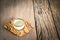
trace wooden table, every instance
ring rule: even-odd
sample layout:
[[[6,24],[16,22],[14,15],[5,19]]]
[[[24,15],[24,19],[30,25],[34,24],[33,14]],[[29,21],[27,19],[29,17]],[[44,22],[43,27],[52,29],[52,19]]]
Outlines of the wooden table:
[[[60,4],[59,6],[60,1],[58,0],[32,0],[34,1],[30,0],[4,0],[0,1],[0,40],[37,40],[35,39],[40,40],[60,40]],[[33,28],[29,33],[22,37],[18,37],[14,35],[10,32],[8,30],[4,29],[3,25],[8,22],[11,18],[21,18],[29,22],[33,27]],[[34,12],[33,10],[34,7]],[[34,17],[34,15],[35,15],[35,16]],[[35,28],[36,28],[36,29],[35,30]],[[37,34],[37,35],[36,36],[36,34]]]
[[[0,10],[1,10],[0,15],[1,22],[0,25],[1,23],[0,28],[0,40],[36,40],[36,34],[35,25],[34,18],[33,5],[32,0],[18,0],[12,1],[14,0],[9,0],[5,1],[7,0],[3,1],[3,0],[0,2],[1,6],[0,4],[1,8],[0,6],[1,9]],[[29,33],[22,37],[18,37],[13,34],[9,31],[5,29],[4,29],[3,25],[8,22],[11,18],[19,18],[23,19],[27,21],[31,24],[33,28]]]

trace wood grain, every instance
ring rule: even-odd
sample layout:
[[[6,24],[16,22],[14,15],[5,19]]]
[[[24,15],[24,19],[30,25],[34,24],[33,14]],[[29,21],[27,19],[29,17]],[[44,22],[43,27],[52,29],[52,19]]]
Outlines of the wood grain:
[[[51,8],[54,20],[57,32],[59,39],[60,40],[60,0],[52,0],[50,1],[51,7]],[[54,1],[56,2],[53,2]]]
[[[35,14],[35,21],[36,27],[37,33],[36,31],[37,35],[37,40],[59,40],[57,32],[53,18],[50,6],[49,0],[35,0],[33,1],[34,3],[34,8],[35,12],[34,10]],[[56,19],[56,21],[57,21],[57,20]]]
[[[0,40],[36,40],[37,37],[37,40],[60,40],[60,1],[58,0],[1,0],[0,3],[0,27],[1,25],[0,30]],[[16,37],[16,36],[12,34],[8,31],[3,28],[3,25],[8,22],[11,18],[16,18],[14,17],[19,18],[20,18],[24,19],[30,23],[31,23],[31,24],[34,28],[31,32],[30,30],[30,34],[29,32],[26,36],[20,37]],[[37,36],[36,37],[36,35],[37,35]],[[11,38],[11,36],[12,36],[12,37]]]

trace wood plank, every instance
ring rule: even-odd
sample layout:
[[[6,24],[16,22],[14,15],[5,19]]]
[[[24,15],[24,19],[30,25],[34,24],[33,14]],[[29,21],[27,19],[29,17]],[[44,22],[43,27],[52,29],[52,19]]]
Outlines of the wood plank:
[[[0,3],[0,7],[1,5],[0,10],[0,16],[1,24],[0,22],[1,26],[0,24],[1,27],[0,28],[0,38],[7,40],[36,40],[36,34],[35,25],[34,18],[33,7],[32,0],[1,0]],[[2,27],[3,27],[4,24],[8,22],[11,18],[21,18],[29,22],[33,27],[33,28],[29,33],[22,37],[18,37],[14,35],[10,32],[6,30],[3,28],[1,28]]]
[[[50,9],[48,0],[36,0],[32,1],[34,2],[34,7],[35,13],[35,17],[36,21],[35,19],[37,33],[38,37],[37,35],[37,40],[59,40],[58,37],[55,26],[54,22],[51,11]]]
[[[54,22],[55,22],[56,30],[57,30],[58,37],[60,38],[60,0],[50,0],[50,6],[51,6],[52,14],[53,14]],[[53,2],[54,1],[54,2]],[[60,40],[60,39],[59,40]]]

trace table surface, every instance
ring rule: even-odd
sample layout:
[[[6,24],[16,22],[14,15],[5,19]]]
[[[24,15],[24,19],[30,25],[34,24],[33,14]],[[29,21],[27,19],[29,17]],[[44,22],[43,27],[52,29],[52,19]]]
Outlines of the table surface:
[[[0,40],[36,40],[36,34],[35,25],[34,18],[33,5],[32,0],[26,0],[14,1],[10,0],[12,1],[1,1],[0,4],[1,2],[0,7],[1,5],[0,9],[1,7],[0,12],[0,17],[1,21],[0,26]],[[16,36],[9,31],[4,28],[3,25],[7,23],[11,18],[20,18],[25,20],[29,22],[33,27],[33,29],[27,34],[25,36],[19,37]]]

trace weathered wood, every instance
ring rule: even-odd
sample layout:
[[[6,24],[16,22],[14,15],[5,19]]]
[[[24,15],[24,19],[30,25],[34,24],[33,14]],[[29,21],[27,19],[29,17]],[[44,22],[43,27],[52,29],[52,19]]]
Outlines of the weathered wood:
[[[58,37],[57,33],[54,22],[51,10],[49,6],[49,1],[47,0],[36,0],[32,1],[34,2],[34,8],[35,12],[34,10],[35,14],[35,20],[36,28],[37,32],[36,32],[38,36],[36,37],[38,37],[37,40],[59,40]]]
[[[60,40],[60,0],[49,0],[50,2],[50,4],[53,16],[55,25],[56,27],[57,32],[59,39]]]
[[[59,38],[60,38],[60,4],[59,3],[60,3],[60,1],[59,0],[33,0],[33,3],[32,3],[32,0],[0,0],[0,40],[36,40],[36,34],[37,34],[37,40],[60,40]],[[11,18],[13,18],[13,17],[19,17],[19,18],[22,18],[28,21],[28,22],[31,23],[34,28],[32,31],[30,31],[31,32],[23,37],[17,37],[12,34],[8,31],[3,28],[2,28],[5,23],[8,22]],[[34,15],[35,15],[35,22],[34,22]],[[34,13],[33,13],[33,8],[34,8]],[[34,26],[34,23],[35,23],[35,26]],[[36,27],[36,30],[35,30],[35,27]],[[32,4],[34,4],[32,5]],[[33,7],[33,6],[35,6]],[[35,14],[34,13],[35,13]],[[35,32],[36,31],[36,32]]]
[[[36,34],[35,29],[34,18],[33,7],[32,0],[1,0],[0,3],[0,18],[1,22],[0,25],[1,23],[0,27],[0,40],[2,39],[3,40],[36,40]],[[33,29],[27,34],[22,37],[18,37],[13,34],[9,31],[5,30],[7,29],[1,28],[1,26],[2,28],[4,24],[8,22],[11,18],[20,18],[25,20],[29,22],[33,27]]]

